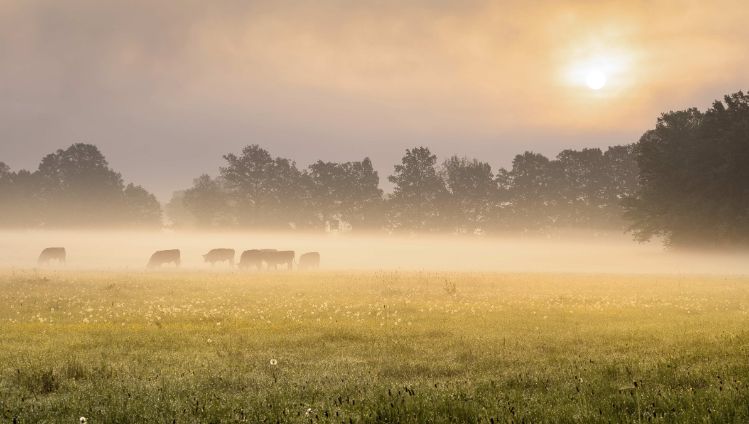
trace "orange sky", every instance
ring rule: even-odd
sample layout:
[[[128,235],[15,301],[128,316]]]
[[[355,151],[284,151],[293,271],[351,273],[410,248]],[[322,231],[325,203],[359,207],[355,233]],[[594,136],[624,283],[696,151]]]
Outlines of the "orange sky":
[[[353,160],[370,155],[384,179],[407,146],[428,145],[442,157],[453,153],[477,156],[496,166],[507,166],[513,155],[529,149],[552,155],[564,148],[633,142],[654,123],[660,112],[692,106],[704,107],[724,94],[749,87],[749,4],[743,1],[545,1],[284,1],[79,1],[0,0],[0,159],[15,168],[34,166],[42,154],[79,140],[100,145],[114,167],[164,198],[202,172],[214,173],[224,154],[254,142],[304,165],[316,159]],[[596,92],[583,83],[591,68],[606,73],[607,84]]]

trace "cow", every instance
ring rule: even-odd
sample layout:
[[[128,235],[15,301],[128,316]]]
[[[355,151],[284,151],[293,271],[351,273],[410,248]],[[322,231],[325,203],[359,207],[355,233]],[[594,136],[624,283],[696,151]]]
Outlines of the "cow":
[[[219,248],[221,249],[214,249],[210,250],[207,254],[203,255],[204,261],[210,263],[212,267],[217,262],[228,262],[229,265],[233,267],[234,265],[235,254],[235,250],[233,249]]]
[[[276,270],[278,265],[286,265],[289,270],[293,269],[292,268],[295,256],[295,251],[268,251],[263,253],[263,261],[266,265],[268,269]]]
[[[176,249],[168,250],[157,251],[151,256],[149,261],[147,265],[148,268],[158,268],[165,264],[174,263],[176,267],[179,267],[181,263],[181,259],[180,250]]]
[[[319,252],[308,252],[303,254],[299,257],[298,268],[301,270],[305,270],[318,269],[320,265],[320,256]]]
[[[52,261],[56,261],[61,264],[66,264],[66,251],[64,247],[50,247],[44,249],[41,253],[38,258],[38,265],[44,265],[48,264]]]
[[[254,267],[258,270],[262,269],[263,258],[263,251],[256,249],[246,250],[241,254],[239,264],[239,269],[245,269]]]

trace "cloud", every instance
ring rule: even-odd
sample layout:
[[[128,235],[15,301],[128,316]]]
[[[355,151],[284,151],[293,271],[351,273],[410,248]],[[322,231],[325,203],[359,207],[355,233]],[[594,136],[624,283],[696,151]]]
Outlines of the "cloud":
[[[507,165],[513,154],[529,148],[551,154],[565,147],[631,142],[652,125],[660,112],[694,105],[703,107],[724,93],[746,88],[749,32],[745,24],[749,12],[741,1],[697,2],[603,2],[569,1],[527,2],[453,1],[210,1],[83,1],[0,0],[0,116],[0,158],[16,167],[30,166],[45,152],[78,141],[97,143],[124,174],[164,195],[202,172],[215,172],[222,154],[256,142],[304,164],[320,158],[348,160],[370,155],[385,174],[407,146],[429,144],[441,155],[456,153],[480,156],[496,165]],[[608,86],[592,93],[569,75],[591,66],[607,68]]]

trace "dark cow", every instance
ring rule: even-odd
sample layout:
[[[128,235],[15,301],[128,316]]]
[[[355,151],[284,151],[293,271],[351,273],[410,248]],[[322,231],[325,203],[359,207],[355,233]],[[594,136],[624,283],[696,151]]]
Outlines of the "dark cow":
[[[41,265],[49,264],[52,261],[56,261],[61,264],[65,264],[66,260],[66,251],[64,247],[52,247],[48,248],[45,248],[41,253],[38,259],[38,264]]]
[[[174,263],[178,268],[181,263],[181,259],[180,250],[176,249],[168,250],[157,251],[151,256],[149,261],[147,265],[148,268],[158,268],[165,264]]]
[[[286,265],[289,270],[293,269],[292,268],[295,256],[295,251],[268,251],[263,253],[263,261],[266,265],[268,269],[276,270],[278,265]]]
[[[299,258],[299,269],[302,270],[318,269],[320,265],[320,256],[319,252],[309,252],[302,254]]]
[[[217,262],[228,262],[229,266],[234,266],[235,253],[235,249],[228,249],[222,248],[220,249],[214,249],[210,250],[207,254],[203,255],[204,261],[209,263],[213,266]]]
[[[263,257],[263,251],[256,249],[251,250],[246,250],[241,254],[239,264],[239,268],[242,269],[254,268],[258,270],[262,269]]]

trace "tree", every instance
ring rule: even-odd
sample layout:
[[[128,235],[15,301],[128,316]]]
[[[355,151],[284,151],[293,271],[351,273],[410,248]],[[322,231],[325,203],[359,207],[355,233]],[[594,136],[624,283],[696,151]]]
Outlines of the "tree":
[[[560,217],[561,191],[563,175],[559,161],[552,161],[540,154],[529,152],[514,157],[512,170],[507,173],[500,173],[503,179],[500,183],[500,187],[506,187],[507,206],[503,218],[508,222],[503,226],[523,231],[534,231],[545,230],[556,224]]]
[[[268,229],[283,229],[309,227],[314,224],[314,218],[309,209],[309,189],[310,183],[308,175],[298,170],[294,162],[280,157],[273,158],[269,152],[256,145],[251,145],[244,148],[240,156],[229,154],[224,156],[228,166],[221,168],[221,175],[226,184],[230,200],[233,204],[238,224],[245,227]]]
[[[1,167],[0,199],[4,205],[1,209],[5,225],[24,227],[63,227],[156,225],[160,223],[161,208],[155,198],[141,187],[132,185],[125,187],[120,174],[110,168],[104,156],[95,145],[77,143],[46,156],[42,159],[37,171],[32,173],[24,170],[13,173],[6,167]]]
[[[4,183],[6,180],[10,178],[11,172],[10,167],[6,164],[4,162],[0,161],[0,183]]]
[[[561,223],[566,226],[579,227],[589,227],[603,220],[601,206],[605,204],[605,198],[606,174],[604,157],[601,149],[593,148],[579,151],[567,149],[561,152],[557,157],[563,177],[560,194],[560,211],[563,215]]]
[[[310,197],[316,213],[322,222],[339,219],[352,225],[352,228],[371,228],[380,223],[378,216],[382,200],[382,192],[379,188],[379,177],[368,157],[359,162],[351,162],[339,163],[319,161],[309,166],[308,174],[311,182]]]
[[[627,217],[632,221],[631,230],[637,240],[646,241],[655,236],[662,236],[667,244],[676,246],[695,245],[708,245],[719,246],[749,244],[749,132],[749,95],[739,92],[725,97],[723,102],[717,101],[704,113],[694,108],[662,114],[654,129],[647,131],[641,138],[636,148],[637,160],[640,169],[638,194],[627,202]]]
[[[130,183],[125,188],[123,192],[124,202],[124,214],[123,221],[129,222],[133,225],[153,228],[161,226],[162,222],[162,213],[160,205],[155,196],[142,187]]]
[[[604,203],[601,207],[605,213],[605,225],[614,228],[625,228],[624,203],[627,199],[635,195],[638,185],[639,169],[635,152],[635,144],[609,147],[604,154],[605,170],[605,185],[603,198]]]
[[[391,225],[395,228],[423,231],[431,231],[443,228],[444,214],[440,212],[446,199],[447,191],[444,182],[435,168],[437,158],[426,147],[418,147],[413,149],[407,149],[400,165],[395,165],[394,174],[388,177],[389,181],[394,184],[394,189],[390,199],[390,215]]]
[[[449,201],[444,204],[445,213],[450,217],[452,227],[461,232],[472,232],[476,230],[485,230],[486,224],[497,201],[497,184],[489,164],[475,159],[471,160],[454,156],[442,162],[442,175],[449,193]]]
[[[166,203],[164,207],[167,219],[167,226],[175,228],[191,228],[197,226],[197,219],[191,211],[187,207],[184,202],[186,190],[179,190],[174,192],[173,193],[171,199]]]
[[[45,217],[45,225],[54,226],[106,225],[112,223],[112,218],[121,211],[123,184],[121,175],[110,169],[106,160],[95,145],[77,143],[64,150],[60,149],[42,159],[37,173],[40,178],[42,200],[45,205],[44,210],[48,212]]]
[[[184,205],[184,209],[190,213],[194,218],[196,226],[206,228],[223,225],[229,223],[233,220],[229,214],[229,202],[228,195],[220,179],[213,179],[209,176],[204,174],[194,180],[192,187],[182,192],[182,196],[181,203]]]

